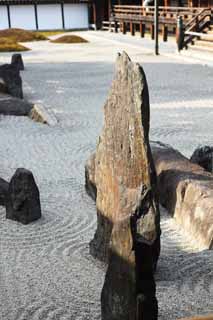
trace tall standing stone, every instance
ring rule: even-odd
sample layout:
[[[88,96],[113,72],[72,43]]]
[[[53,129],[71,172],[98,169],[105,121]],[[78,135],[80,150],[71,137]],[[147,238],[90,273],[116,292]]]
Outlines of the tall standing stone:
[[[93,240],[90,245],[91,253],[98,258],[109,261],[108,268],[102,293],[102,320],[126,320],[135,319],[136,313],[137,297],[141,294],[137,290],[137,271],[136,254],[134,246],[137,238],[149,242],[149,253],[151,257],[151,275],[156,266],[160,250],[160,218],[156,187],[156,175],[149,143],[149,120],[150,116],[148,88],[144,72],[140,65],[132,62],[125,52],[117,58],[115,75],[107,101],[104,108],[104,127],[97,147],[95,156],[91,158],[86,167],[86,186],[88,191],[96,187],[97,193],[96,199],[97,213],[97,229]],[[146,252],[142,250],[140,254],[146,261]],[[136,227],[132,229],[132,216]],[[155,296],[155,290],[152,290],[151,297]],[[150,276],[150,286],[153,280]],[[90,163],[94,158],[94,164]]]

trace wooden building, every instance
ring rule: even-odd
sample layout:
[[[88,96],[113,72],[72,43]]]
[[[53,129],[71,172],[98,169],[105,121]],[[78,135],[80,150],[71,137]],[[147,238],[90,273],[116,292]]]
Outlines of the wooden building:
[[[47,30],[66,29],[70,30],[75,29],[89,29],[89,22],[88,18],[89,10],[88,0],[0,0],[0,29],[13,28],[21,28],[31,30]]]
[[[92,11],[93,12],[89,15],[91,16],[91,21],[92,21],[96,24],[97,28],[100,28],[101,26],[102,21],[108,21],[110,16],[111,10],[115,5],[133,5],[142,6],[144,1],[145,0],[94,0],[90,0]],[[192,8],[203,7],[213,7],[213,0],[159,0],[159,4],[160,6],[169,7],[188,7]]]

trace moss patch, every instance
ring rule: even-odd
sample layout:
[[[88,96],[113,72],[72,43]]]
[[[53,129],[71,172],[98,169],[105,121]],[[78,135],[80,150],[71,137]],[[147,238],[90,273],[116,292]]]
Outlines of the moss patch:
[[[9,29],[1,30],[0,33],[0,38],[5,38],[13,40],[15,42],[26,42],[44,40],[48,40],[44,35],[37,32],[30,31],[21,29],[13,28]]]
[[[22,45],[11,39],[5,38],[0,38],[0,52],[14,52],[27,51],[30,49],[26,47],[25,47]]]
[[[62,31],[36,31],[37,34],[43,36],[47,38],[51,36],[63,34],[67,31],[63,30],[60,30]]]
[[[63,43],[67,44],[80,43],[88,43],[88,41],[81,37],[74,35],[65,35],[63,36],[58,38],[50,41],[50,42],[55,43]]]

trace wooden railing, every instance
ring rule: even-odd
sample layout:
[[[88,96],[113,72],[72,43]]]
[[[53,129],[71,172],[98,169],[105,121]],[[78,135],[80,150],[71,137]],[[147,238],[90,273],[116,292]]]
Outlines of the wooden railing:
[[[203,35],[203,31],[212,23],[213,23],[213,8],[205,8],[200,12],[184,26],[184,27],[183,48],[188,46],[187,45],[190,43],[196,38],[200,38],[198,37],[203,36],[205,37],[205,32]]]
[[[121,21],[137,23],[142,22],[150,22],[154,21],[154,7],[150,6],[149,7],[121,5],[117,5],[112,8],[111,20],[114,21],[123,22]],[[178,16],[182,16],[186,22],[190,21],[193,18],[201,11],[201,8],[194,8],[174,7],[159,7],[159,22],[164,24],[168,24],[176,25],[177,19]]]

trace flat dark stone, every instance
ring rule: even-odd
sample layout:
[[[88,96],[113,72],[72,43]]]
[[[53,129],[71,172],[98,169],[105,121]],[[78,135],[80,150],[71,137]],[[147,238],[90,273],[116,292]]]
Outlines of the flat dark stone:
[[[0,94],[0,114],[4,115],[19,116],[28,116],[30,112],[33,108],[33,104],[21,99],[12,97],[13,96],[2,94]]]

